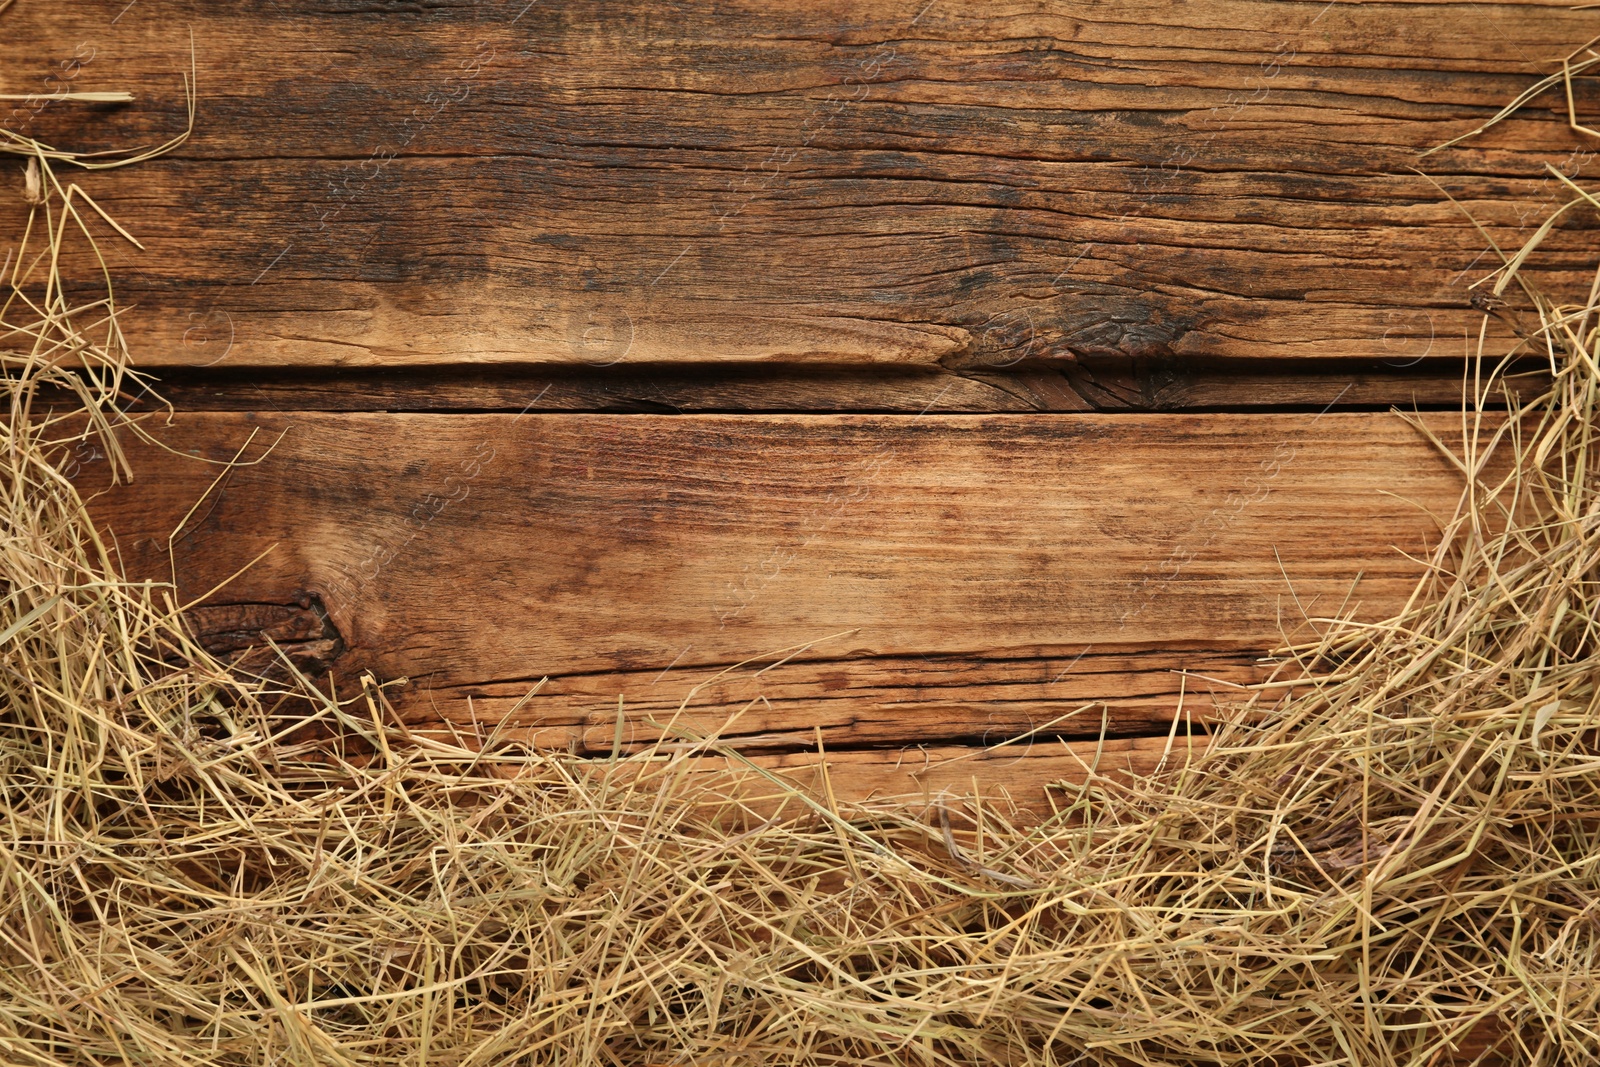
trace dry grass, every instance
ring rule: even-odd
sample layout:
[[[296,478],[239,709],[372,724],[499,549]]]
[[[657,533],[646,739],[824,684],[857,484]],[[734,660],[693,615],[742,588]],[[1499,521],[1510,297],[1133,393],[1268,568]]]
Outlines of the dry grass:
[[[110,448],[128,372],[112,299],[69,306],[52,253],[81,228],[80,198],[51,169],[72,159],[22,147],[34,159],[37,248],[16,262],[0,328],[10,409],[0,455],[0,1060],[15,1065],[1004,1064],[1432,1064],[1489,1053],[1522,1064],[1586,1064],[1600,1045],[1600,713],[1600,476],[1595,452],[1598,306],[1557,307],[1530,293],[1544,326],[1522,346],[1547,356],[1554,390],[1507,419],[1484,410],[1500,382],[1485,368],[1464,415],[1463,496],[1410,608],[1381,626],[1328,621],[1322,641],[1284,656],[1318,684],[1267,687],[1207,751],[1150,779],[1100,778],[1061,790],[1055,817],[1026,827],[975,805],[932,827],[917,812],[832,806],[770,780],[693,774],[695,745],[600,761],[412,736],[391,717],[378,687],[293,704],[265,683],[238,679],[192,642],[164,588],[122,582],[62,469],[82,441]],[[41,410],[44,386],[75,396],[71,410]],[[778,796],[759,817],[743,807],[752,790]]]

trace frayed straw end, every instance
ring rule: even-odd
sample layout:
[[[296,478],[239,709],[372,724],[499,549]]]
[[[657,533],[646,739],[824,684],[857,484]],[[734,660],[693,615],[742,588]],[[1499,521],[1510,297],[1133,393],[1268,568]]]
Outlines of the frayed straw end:
[[[28,160],[24,175],[23,198],[25,202],[34,207],[43,205],[46,198],[43,183],[41,170],[37,158],[32,158]]]

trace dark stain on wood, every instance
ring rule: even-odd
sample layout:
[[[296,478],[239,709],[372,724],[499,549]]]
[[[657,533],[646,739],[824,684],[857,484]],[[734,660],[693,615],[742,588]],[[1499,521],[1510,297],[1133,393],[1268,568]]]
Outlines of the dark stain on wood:
[[[518,20],[514,5],[350,6],[295,0],[227,13],[201,0],[132,8],[98,0],[62,10],[23,6],[9,14],[4,61],[45,54],[63,38],[96,42],[79,87],[130,87],[139,99],[108,122],[93,109],[47,108],[34,132],[89,147],[169,136],[181,119],[178,70],[194,27],[203,107],[195,140],[170,159],[82,180],[151,250],[142,257],[115,250],[148,364],[255,367],[815,362],[1014,370],[1029,362],[1091,359],[1439,358],[1475,315],[1461,272],[1483,246],[1472,226],[1413,167],[1417,152],[1486,118],[1535,71],[1505,55],[1554,56],[1589,35],[1581,12],[1491,4],[1487,16],[1509,40],[1454,25],[1448,5],[1285,5],[1244,0],[1211,6],[1197,24],[1188,5],[1152,6],[1135,17],[1071,2],[1000,14],[979,5],[897,3],[814,10],[748,0],[707,12],[681,3],[537,5]],[[1492,135],[1420,163],[1472,208],[1501,246],[1514,245],[1550,192],[1545,161],[1575,159],[1584,146],[1545,101]],[[1549,241],[1548,285],[1582,285],[1590,241],[1576,223]],[[192,316],[230,324],[228,345],[194,345]]]

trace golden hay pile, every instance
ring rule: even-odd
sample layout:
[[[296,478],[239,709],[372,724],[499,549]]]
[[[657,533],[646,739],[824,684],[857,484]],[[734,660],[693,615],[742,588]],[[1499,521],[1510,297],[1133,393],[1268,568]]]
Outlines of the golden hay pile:
[[[1059,814],[1032,827],[972,804],[947,828],[930,828],[916,812],[830,807],[790,790],[772,819],[739,810],[751,784],[690,773],[694,746],[597,761],[494,744],[480,751],[405,733],[370,682],[339,700],[238,678],[190,639],[166,588],[123,583],[61,467],[88,434],[111,452],[129,379],[113,300],[71,306],[49,253],[75,234],[88,201],[54,176],[69,157],[16,137],[0,146],[32,158],[33,228],[10,267],[0,322],[8,406],[0,457],[0,1062],[17,1065],[1006,1064],[1438,1064],[1486,1055],[1521,1064],[1592,1064],[1600,1045],[1600,475],[1594,450],[1600,306],[1555,307],[1529,292],[1543,325],[1518,351],[1547,358],[1553,390],[1507,419],[1486,410],[1502,382],[1486,368],[1464,416],[1463,495],[1409,610],[1381,626],[1331,623],[1320,645],[1290,651],[1318,684],[1270,687],[1202,753],[1150,779],[1102,778],[1063,789]]]

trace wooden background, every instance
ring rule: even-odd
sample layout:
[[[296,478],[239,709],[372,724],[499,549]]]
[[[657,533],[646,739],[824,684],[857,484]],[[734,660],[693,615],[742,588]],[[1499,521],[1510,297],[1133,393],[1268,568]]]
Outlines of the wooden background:
[[[1093,762],[1150,767],[1236,693],[1283,634],[1308,636],[1307,616],[1394,611],[1458,486],[1452,471],[1392,404],[1448,439],[1458,431],[1462,362],[1484,318],[1478,280],[1565,198],[1547,165],[1581,178],[1598,146],[1570,131],[1557,93],[1479,139],[1423,158],[1418,153],[1473,128],[1598,31],[1600,15],[1546,3],[1092,2],[383,3],[323,0],[24,3],[5,16],[0,92],[131,89],[132,106],[15,102],[6,126],[83,149],[160,141],[184,127],[183,69],[199,74],[196,135],[168,158],[79,180],[148,250],[106,238],[130,335],[179,411],[158,447],[134,445],[137,482],[110,488],[103,458],[84,453],[74,470],[132,574],[171,579],[197,599],[261,556],[194,613],[207,642],[229,652],[275,637],[309,670],[409,678],[399,704],[411,721],[518,731],[548,746],[609,751],[622,697],[625,740],[638,745],[689,695],[695,728],[747,707],[729,734],[772,766],[808,767],[824,745],[842,792],[866,795],[980,785],[1028,794]],[[1550,238],[1537,275],[1558,294],[1584,285],[1593,220],[1574,216]],[[0,233],[18,233],[26,205],[0,196]],[[1511,336],[1516,310],[1494,308],[1490,337]],[[206,490],[240,448],[252,462]],[[758,660],[697,691],[724,667]]]

